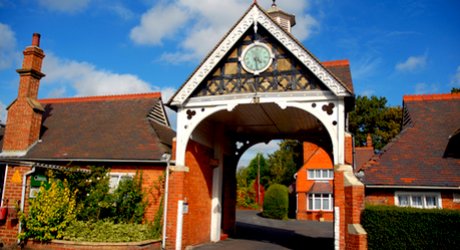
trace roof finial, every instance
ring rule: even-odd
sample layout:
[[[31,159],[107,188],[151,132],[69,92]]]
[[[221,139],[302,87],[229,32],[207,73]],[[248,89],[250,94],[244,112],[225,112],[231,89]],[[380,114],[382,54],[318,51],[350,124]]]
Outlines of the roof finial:
[[[276,0],[271,0],[273,1],[272,6],[272,7],[276,7],[277,5],[276,4]]]

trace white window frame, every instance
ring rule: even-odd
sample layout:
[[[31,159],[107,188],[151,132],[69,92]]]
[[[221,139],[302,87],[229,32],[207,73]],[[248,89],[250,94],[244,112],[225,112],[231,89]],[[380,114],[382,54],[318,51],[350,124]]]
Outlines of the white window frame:
[[[115,191],[118,187],[120,182],[124,177],[128,177],[132,179],[134,178],[135,174],[136,173],[126,173],[110,172],[109,174],[108,172],[109,178],[109,192],[111,193]],[[116,177],[117,178],[115,184],[113,185],[112,181],[112,177]]]
[[[401,207],[410,207],[426,209],[433,209],[437,208],[441,209],[442,207],[442,201],[441,194],[438,192],[406,192],[396,191],[394,197],[395,205]],[[435,199],[437,204],[434,206],[429,205],[428,202],[427,198],[429,198],[430,197],[434,197]],[[400,204],[400,197],[407,197],[407,201],[408,203],[409,204],[405,205]],[[417,204],[417,198],[421,198],[421,205]]]
[[[333,197],[331,193],[308,193],[307,196],[307,211],[333,211]],[[316,198],[319,198],[320,200],[320,209],[315,209],[316,202]],[[328,205],[329,209],[324,209],[324,201],[326,201]],[[310,200],[311,198],[312,204],[311,204],[312,209],[310,209]]]
[[[333,180],[334,176],[334,174],[333,169],[307,169],[307,179],[310,180]],[[324,177],[324,173],[326,173],[326,177]]]
[[[453,202],[456,203],[460,203],[460,193],[453,193]]]

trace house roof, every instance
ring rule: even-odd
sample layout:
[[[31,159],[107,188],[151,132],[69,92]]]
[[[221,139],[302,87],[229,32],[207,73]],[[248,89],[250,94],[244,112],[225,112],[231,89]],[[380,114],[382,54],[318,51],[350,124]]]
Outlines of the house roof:
[[[456,148],[457,152],[456,157],[445,157],[445,152],[450,141],[455,132],[460,128],[460,94],[441,94],[439,95],[427,95],[405,96],[403,100],[404,119],[402,132],[382,150],[381,154],[375,156],[365,165],[363,182],[367,185],[401,186],[460,187],[460,160],[458,152],[460,148]]]
[[[374,149],[371,145],[371,147],[356,147],[355,150],[355,166],[356,172],[360,170],[374,155]]]
[[[98,161],[153,161],[160,160],[163,154],[171,151],[171,142],[176,133],[170,128],[168,120],[155,119],[149,116],[157,107],[161,108],[160,113],[164,112],[160,93],[149,93],[145,94],[138,94],[111,96],[102,96],[75,98],[51,99],[39,100],[45,109],[43,114],[40,140],[22,158],[31,160]]]
[[[330,182],[323,182],[315,181],[308,192],[308,193],[321,194],[319,193],[324,194],[333,193],[333,191],[332,186],[328,183]]]
[[[327,68],[332,74],[342,81],[350,91],[352,93],[354,92],[353,83],[351,73],[349,60],[345,59],[341,60],[338,60],[321,62],[321,64]]]

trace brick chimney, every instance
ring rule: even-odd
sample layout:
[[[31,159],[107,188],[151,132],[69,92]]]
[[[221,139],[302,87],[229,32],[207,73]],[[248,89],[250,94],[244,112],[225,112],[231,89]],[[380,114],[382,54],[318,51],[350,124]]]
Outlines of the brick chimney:
[[[271,6],[267,11],[268,14],[284,29],[289,32],[291,32],[291,28],[296,24],[295,17],[295,15],[289,14],[285,12],[278,7],[277,8],[276,1],[274,0]]]
[[[366,140],[366,146],[369,147],[373,147],[372,139],[371,134],[368,134]]]
[[[42,62],[45,55],[42,49],[39,48],[40,42],[40,34],[34,32],[32,40],[32,44],[23,51],[24,57],[22,68],[17,70],[20,77],[18,95],[16,99],[7,109],[8,113],[4,137],[3,148],[2,154],[7,155],[15,155],[19,156],[25,154],[30,147],[39,139],[41,124],[42,114],[44,110],[42,106],[37,100],[40,79],[45,76],[41,71]]]

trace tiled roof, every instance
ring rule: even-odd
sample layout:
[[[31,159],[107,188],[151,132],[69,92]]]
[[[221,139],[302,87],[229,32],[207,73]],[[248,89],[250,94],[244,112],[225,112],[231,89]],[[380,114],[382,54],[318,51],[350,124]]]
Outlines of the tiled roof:
[[[320,193],[325,194],[332,193],[332,186],[328,183],[330,182],[323,182],[315,181],[308,192],[309,193],[313,193],[318,194]]]
[[[355,164],[356,172],[360,170],[366,162],[367,163],[374,155],[374,148],[372,147],[356,147],[355,150]]]
[[[365,175],[363,180],[366,185],[390,185],[413,186],[450,187],[460,187],[460,158],[444,157],[445,152],[450,138],[460,127],[460,94],[444,94],[441,95],[404,96],[404,105],[405,114],[403,131],[391,142],[384,148],[382,153],[372,158],[365,168]]]
[[[41,136],[39,142],[27,152],[26,159],[75,160],[112,160],[145,161],[160,160],[163,153],[171,151],[170,147],[172,138],[175,134],[170,127],[148,119],[149,112],[161,99],[161,93],[149,93],[147,94],[139,94],[112,96],[102,96],[75,98],[51,99],[39,100],[45,108],[43,116]]]
[[[354,92],[353,84],[352,79],[349,61],[345,59],[345,60],[326,61],[320,63],[324,66],[334,75],[343,82],[352,93]]]

